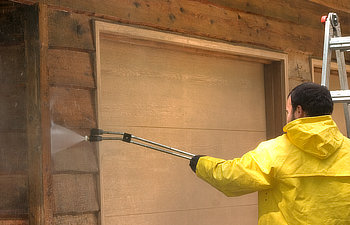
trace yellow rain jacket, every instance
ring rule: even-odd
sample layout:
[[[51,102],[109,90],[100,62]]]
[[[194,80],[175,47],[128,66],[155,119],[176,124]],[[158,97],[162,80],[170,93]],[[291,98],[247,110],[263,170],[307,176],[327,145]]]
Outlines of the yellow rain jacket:
[[[342,135],[339,131],[331,116],[321,116],[319,117],[307,117],[295,120],[287,124],[283,129],[286,133],[276,138],[262,143],[254,150],[247,153],[242,157],[227,161],[206,156],[199,159],[196,169],[197,176],[201,178],[228,196],[237,196],[253,192],[259,191],[259,225],[281,225],[285,224],[294,225],[330,225],[335,224],[350,225],[350,140]]]

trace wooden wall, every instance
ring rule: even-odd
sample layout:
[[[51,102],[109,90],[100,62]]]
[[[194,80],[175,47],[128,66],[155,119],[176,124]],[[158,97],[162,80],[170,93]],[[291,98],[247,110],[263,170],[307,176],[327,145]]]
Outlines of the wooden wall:
[[[102,1],[92,0],[87,1],[79,0],[73,2],[66,0],[48,0],[47,3],[57,18],[56,24],[67,22],[64,33],[60,31],[64,28],[48,31],[57,32],[53,40],[63,42],[69,38],[73,41],[66,47],[76,45],[92,50],[91,35],[91,19],[103,19],[135,26],[142,26],[168,32],[173,32],[230,42],[234,44],[245,45],[285,52],[289,54],[289,72],[290,86],[293,87],[298,83],[311,80],[310,63],[310,57],[322,58],[324,30],[319,18],[331,12],[338,12],[344,35],[350,35],[350,4],[341,4],[336,0],[324,2],[317,0],[297,0],[293,1],[267,0],[260,1],[254,0],[240,0],[236,1],[224,0],[196,0],[188,1],[184,0],[170,1],[144,0],[130,1],[106,0]],[[69,34],[69,30],[77,35]],[[37,0],[32,2],[41,2]]]
[[[350,35],[350,4],[339,5],[339,1],[299,0],[290,1],[274,0],[191,0],[164,1],[154,0],[33,0],[16,0],[25,4],[40,3],[40,31],[42,36],[48,38],[41,48],[41,74],[47,81],[48,100],[51,121],[84,135],[89,133],[89,129],[96,126],[94,65],[95,53],[93,23],[94,19],[102,20],[176,33],[227,42],[234,44],[250,46],[288,53],[289,89],[303,81],[311,81],[310,57],[322,58],[324,26],[319,22],[321,16],[333,11],[338,12],[344,35]],[[73,147],[68,151],[62,151],[52,156],[50,163],[52,169],[40,175],[52,174],[52,180],[50,184],[52,188],[53,220],[54,224],[97,224],[99,208],[98,195],[98,169],[95,146],[85,143]],[[25,145],[25,126],[17,120],[21,114],[26,112],[20,95],[27,83],[18,74],[25,70],[22,62],[24,55],[22,34],[18,35],[17,30],[8,29],[8,35],[16,44],[3,37],[0,46],[1,50],[6,49],[5,59],[12,53],[17,62],[8,62],[13,84],[12,88],[1,87],[2,101],[14,103],[11,99],[17,99],[18,104],[2,108],[0,112],[14,119],[1,122],[1,142],[10,143],[4,148],[2,144],[0,157],[13,160],[13,163],[0,165],[1,184],[7,187],[1,190],[13,190],[11,185],[18,187],[16,192],[9,191],[12,199],[21,199],[20,203],[13,205],[0,202],[0,210],[25,211],[28,206],[26,199],[27,154],[22,145]],[[4,61],[0,60],[1,72],[5,71]],[[14,93],[13,88],[18,88],[19,92]],[[7,148],[15,150],[9,152]]]
[[[12,219],[11,224],[21,224],[28,222],[28,163],[27,142],[26,133],[27,129],[26,124],[26,84],[25,61],[24,32],[23,11],[20,5],[12,4],[0,12],[0,106],[0,171],[0,224],[10,224],[8,219]]]

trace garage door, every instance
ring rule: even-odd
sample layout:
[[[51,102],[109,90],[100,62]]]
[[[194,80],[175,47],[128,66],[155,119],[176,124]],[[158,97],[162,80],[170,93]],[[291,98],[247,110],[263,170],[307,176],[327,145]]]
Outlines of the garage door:
[[[252,149],[266,137],[265,103],[264,86],[264,64],[243,60],[214,52],[204,51],[110,35],[100,35],[100,58],[101,74],[99,78],[98,108],[99,120],[99,127],[105,130],[125,132],[190,152],[228,159],[240,156],[247,151]],[[151,225],[218,224],[222,225],[241,224],[257,224],[257,194],[251,194],[243,197],[229,198],[197,178],[188,165],[189,161],[135,145],[116,141],[102,141],[100,145],[101,190],[102,220],[104,224],[147,224]]]

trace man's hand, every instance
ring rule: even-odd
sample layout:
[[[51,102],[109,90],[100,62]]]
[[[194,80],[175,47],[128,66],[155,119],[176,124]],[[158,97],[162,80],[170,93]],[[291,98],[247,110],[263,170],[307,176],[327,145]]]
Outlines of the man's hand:
[[[189,164],[192,170],[196,173],[196,167],[200,157],[202,157],[205,155],[195,155],[195,157],[194,155],[190,161],[190,164]]]

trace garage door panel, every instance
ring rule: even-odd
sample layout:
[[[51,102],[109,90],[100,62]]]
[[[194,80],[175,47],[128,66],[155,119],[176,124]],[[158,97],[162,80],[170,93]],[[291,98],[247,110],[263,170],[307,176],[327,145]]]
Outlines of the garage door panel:
[[[258,143],[266,138],[264,74],[264,65],[260,63],[234,60],[232,58],[203,53],[193,50],[174,47],[165,48],[164,43],[160,48],[156,43],[143,45],[140,40],[134,43],[102,36],[100,44],[101,72],[99,87],[99,127],[105,130],[125,132],[173,147],[197,154],[209,155],[226,159],[242,156],[246,152],[255,148]],[[257,194],[252,194],[230,199],[195,176],[188,166],[189,161],[138,146],[116,141],[105,141],[100,143],[102,206],[103,218],[106,224],[231,224],[233,215],[244,224],[256,224],[257,216]],[[198,223],[192,219],[196,216],[200,217]]]
[[[255,132],[220,130],[183,129],[160,128],[154,127],[118,127],[106,126],[102,129],[130,133],[135,136],[140,137],[166,145],[196,154],[215,155],[215,156],[228,159],[241,156],[248,151],[254,149],[261,141],[265,140],[265,132]],[[103,155],[112,156],[115,154],[129,154],[129,151],[133,151],[133,153],[139,153],[144,152],[151,155],[154,157],[164,158],[164,156],[174,159],[174,156],[169,156],[163,153],[150,149],[145,148],[132,144],[119,141],[105,141],[100,143],[103,148]],[[125,155],[127,158],[129,155]]]
[[[104,175],[103,180],[103,186],[105,191],[104,200],[105,210],[106,215],[112,214],[116,212],[124,214],[147,213],[157,212],[161,209],[167,211],[229,206],[256,204],[256,195],[251,195],[234,198],[228,198],[221,193],[197,178],[188,165],[189,161],[162,153],[157,151],[122,142],[116,142],[112,141],[100,143],[103,150],[101,171]],[[127,131],[141,137],[197,154],[213,155],[227,159],[240,156],[248,150],[255,148],[258,140],[263,140],[265,133],[261,132],[216,131],[200,130],[164,129],[158,128],[133,128],[121,127],[120,131]]]
[[[263,64],[239,61],[203,55],[193,55],[186,52],[154,48],[150,50],[148,46],[139,46],[133,48],[123,43],[108,41],[102,43],[102,72],[103,76],[101,93],[103,97],[101,101],[103,116],[110,118],[109,122],[117,126],[142,126],[165,127],[196,128],[242,130],[252,130],[265,131],[265,115],[260,113],[265,108],[263,82]],[[248,102],[254,102],[254,104],[245,104]]]
[[[113,215],[106,217],[106,223],[109,224],[127,225],[134,224],[142,224],[149,225],[160,224],[164,225],[183,224],[203,224],[238,225],[257,224],[257,213],[258,215],[257,205],[251,205],[249,206],[226,207],[220,208],[214,208],[199,210],[190,210],[171,212],[161,212],[154,214],[137,214],[117,216],[113,216]]]

